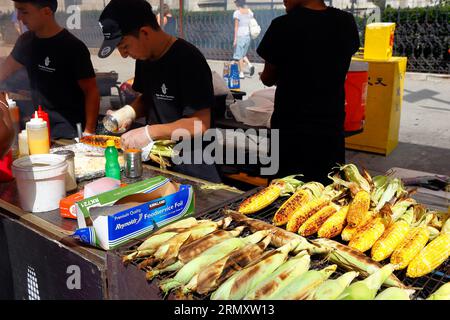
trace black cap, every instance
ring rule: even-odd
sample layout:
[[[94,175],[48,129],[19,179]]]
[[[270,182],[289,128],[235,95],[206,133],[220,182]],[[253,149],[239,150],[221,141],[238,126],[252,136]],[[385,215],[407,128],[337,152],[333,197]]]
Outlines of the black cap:
[[[50,7],[50,9],[54,12],[56,12],[58,5],[58,4],[57,0],[13,0],[13,2],[22,3],[30,3],[38,5],[44,7]]]
[[[98,54],[99,58],[105,58],[109,56],[120,42],[122,37],[148,24],[153,19],[155,19],[151,6],[146,0],[112,0],[105,8],[100,16],[99,21],[104,37],[104,41]]]

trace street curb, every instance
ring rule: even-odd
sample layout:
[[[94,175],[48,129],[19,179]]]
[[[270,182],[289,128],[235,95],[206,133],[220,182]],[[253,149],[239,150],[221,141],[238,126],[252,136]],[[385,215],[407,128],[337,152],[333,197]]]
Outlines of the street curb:
[[[444,81],[450,80],[450,75],[448,74],[439,74],[421,73],[411,72],[407,72],[405,78],[409,80],[423,81],[438,80],[446,80]]]

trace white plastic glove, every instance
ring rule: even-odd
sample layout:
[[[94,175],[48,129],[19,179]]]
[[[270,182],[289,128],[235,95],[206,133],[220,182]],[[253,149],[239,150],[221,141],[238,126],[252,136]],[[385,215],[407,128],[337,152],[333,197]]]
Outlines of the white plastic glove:
[[[142,150],[150,144],[154,143],[154,142],[150,135],[148,130],[149,126],[147,126],[132,130],[122,135],[121,142],[122,150],[133,149],[138,149]]]

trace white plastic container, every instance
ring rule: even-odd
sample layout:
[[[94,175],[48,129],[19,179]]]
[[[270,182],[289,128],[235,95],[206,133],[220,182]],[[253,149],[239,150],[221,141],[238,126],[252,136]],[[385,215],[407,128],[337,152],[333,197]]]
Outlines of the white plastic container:
[[[65,177],[68,166],[64,156],[51,154],[42,154],[23,157],[14,161],[12,168],[13,174],[16,178],[20,201],[22,209],[28,212],[45,212],[58,209],[60,200],[66,196],[65,181]]]
[[[19,154],[19,157],[29,156],[29,149],[28,142],[27,131],[26,130],[22,130],[20,134],[18,136]]]

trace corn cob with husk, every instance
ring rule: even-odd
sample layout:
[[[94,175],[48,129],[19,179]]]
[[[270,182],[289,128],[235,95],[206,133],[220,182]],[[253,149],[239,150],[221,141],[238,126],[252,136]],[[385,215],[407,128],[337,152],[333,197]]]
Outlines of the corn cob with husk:
[[[333,176],[332,177],[330,173],[328,176],[330,179],[334,181],[334,184],[345,186],[351,190],[354,195],[358,190],[364,190],[369,193],[371,192],[371,187],[369,181],[361,175],[356,165],[352,164],[347,164],[339,167],[339,173]],[[346,180],[341,179],[339,175],[343,172]]]
[[[306,220],[299,228],[298,233],[302,236],[306,237],[317,233],[320,228],[325,222],[329,218],[338,211],[339,207],[333,203],[329,205],[324,207],[318,211]]]
[[[395,287],[391,287],[386,289],[377,295],[374,300],[411,300],[411,295],[416,291],[414,290],[404,289]]]
[[[414,208],[410,208],[399,220],[391,224],[373,246],[371,252],[372,259],[376,261],[381,261],[389,257],[405,238],[407,236],[410,226],[414,219]]]
[[[277,292],[269,298],[272,300],[304,300],[310,298],[316,288],[329,278],[333,274],[337,268],[335,264],[318,271],[316,270],[311,270],[295,278],[281,290],[277,291]]]
[[[202,238],[212,233],[218,229],[219,224],[213,221],[208,222],[199,224],[195,226],[189,230],[181,233],[169,239],[166,243],[162,244],[154,254],[152,258],[153,258],[149,265],[155,265],[159,262],[158,269],[162,269],[176,262],[179,252],[180,248],[185,244]]]
[[[419,254],[410,262],[408,266],[406,275],[413,278],[420,277],[427,274],[431,272],[443,263],[450,255],[450,220],[448,220],[443,227],[440,235],[425,246],[425,248],[421,250]]]
[[[427,300],[450,300],[450,282],[447,283],[443,285],[426,299]]]
[[[373,184],[373,188],[371,192],[371,201],[374,203],[378,203],[386,188],[388,184],[388,178],[387,176],[379,175],[381,176],[376,176],[372,178]]]
[[[167,242],[169,239],[178,234],[179,233],[173,232],[166,232],[149,238],[140,245],[137,250],[127,255],[122,258],[123,263],[127,264],[137,258],[153,255],[159,247],[163,244]]]
[[[310,257],[305,250],[301,252],[287,261],[278,268],[269,276],[262,281],[245,296],[243,300],[269,300],[271,296],[281,290],[295,278],[308,271],[310,264]]]
[[[331,280],[327,280],[318,287],[315,291],[311,298],[313,300],[334,300],[338,298],[341,293],[345,290],[356,277],[358,277],[359,273],[351,271],[344,274],[336,279]]]
[[[391,201],[394,197],[399,198],[404,195],[408,193],[407,192],[404,188],[402,183],[400,179],[396,178],[395,178],[390,181],[389,182],[380,199],[376,204],[375,211],[380,211],[383,206],[387,203]]]
[[[293,250],[299,243],[294,241],[280,248],[268,252],[258,261],[244,269],[236,273],[219,287],[211,296],[211,300],[240,300],[246,296],[256,285],[271,274],[281,265],[285,262],[288,256],[289,252]]]
[[[396,266],[389,264],[383,267],[365,279],[364,280],[352,283],[349,287],[347,287],[337,299],[340,300],[373,300],[381,286],[386,280],[393,272]]]
[[[361,225],[361,224],[368,212],[370,207],[370,194],[363,190],[357,192],[350,204],[347,216],[347,222],[349,226],[357,226]]]
[[[360,228],[358,228],[355,234],[352,238],[348,245],[350,247],[359,251],[364,252],[370,249],[383,234],[391,221],[388,217],[383,217],[379,216],[370,221]]]
[[[394,251],[391,256],[390,262],[395,265],[397,270],[405,269],[414,258],[426,245],[429,239],[430,235],[428,230],[427,225],[432,218],[432,215],[428,215],[424,216],[422,220],[418,222],[418,225],[410,229],[406,237]]]
[[[286,230],[293,232],[297,232],[302,224],[310,217],[327,205],[331,202],[327,198],[321,197],[312,200],[303,206],[297,211],[294,213],[287,223]]]
[[[223,213],[232,217],[234,221],[245,224],[253,232],[264,230],[269,230],[272,236],[271,244],[276,247],[281,247],[293,241],[300,243],[294,251],[297,253],[302,250],[308,250],[309,253],[312,254],[321,252],[322,250],[315,245],[311,243],[305,238],[293,233],[287,231],[260,220],[250,218],[235,211],[231,210],[223,210]]]
[[[171,265],[162,268],[158,266],[152,269],[146,273],[146,280],[152,280],[156,276],[163,273],[174,271],[181,269],[185,264],[197,257],[204,252],[210,248],[228,239],[239,236],[246,227],[242,226],[230,231],[219,230],[207,236],[194,241],[182,247],[180,250],[177,258],[178,260]],[[145,268],[151,261],[146,260],[140,264],[138,268]]]
[[[259,191],[242,202],[239,207],[238,211],[243,214],[251,214],[261,210],[265,208],[271,204],[281,196],[285,196],[295,192],[295,190],[299,185],[303,184],[302,182],[293,178],[298,175],[294,175],[283,178],[284,179],[273,180],[269,186]]]
[[[323,225],[319,228],[318,232],[318,236],[322,238],[333,238],[339,235],[343,230],[346,224],[346,219],[348,211],[349,206],[342,207],[335,213],[325,221]]]
[[[381,265],[362,253],[338,242],[329,239],[321,238],[320,239],[312,240],[312,242],[324,250],[328,251],[327,259],[346,270],[359,272],[361,277],[366,277],[378,270],[381,269]],[[405,288],[404,284],[392,273],[383,284],[387,286],[394,286],[402,288]]]
[[[164,293],[168,293],[171,290],[185,285],[198,273],[208,265],[219,260],[228,255],[235,250],[241,248],[250,243],[257,243],[270,233],[267,231],[259,231],[245,238],[231,238],[226,240],[207,250],[201,255],[187,263],[179,270],[174,278],[169,278],[161,281],[160,288]]]
[[[256,260],[260,259],[270,242],[270,234],[267,237],[257,244],[249,244],[242,248],[234,251],[228,256],[223,258],[212,264],[193,277],[189,283],[182,290],[183,294],[194,291],[199,294],[208,294],[216,289],[236,272],[244,268]]]
[[[398,201],[393,205],[391,209],[392,211],[392,221],[396,221],[405,214],[409,207],[416,204],[415,200],[411,198],[407,198]]]

